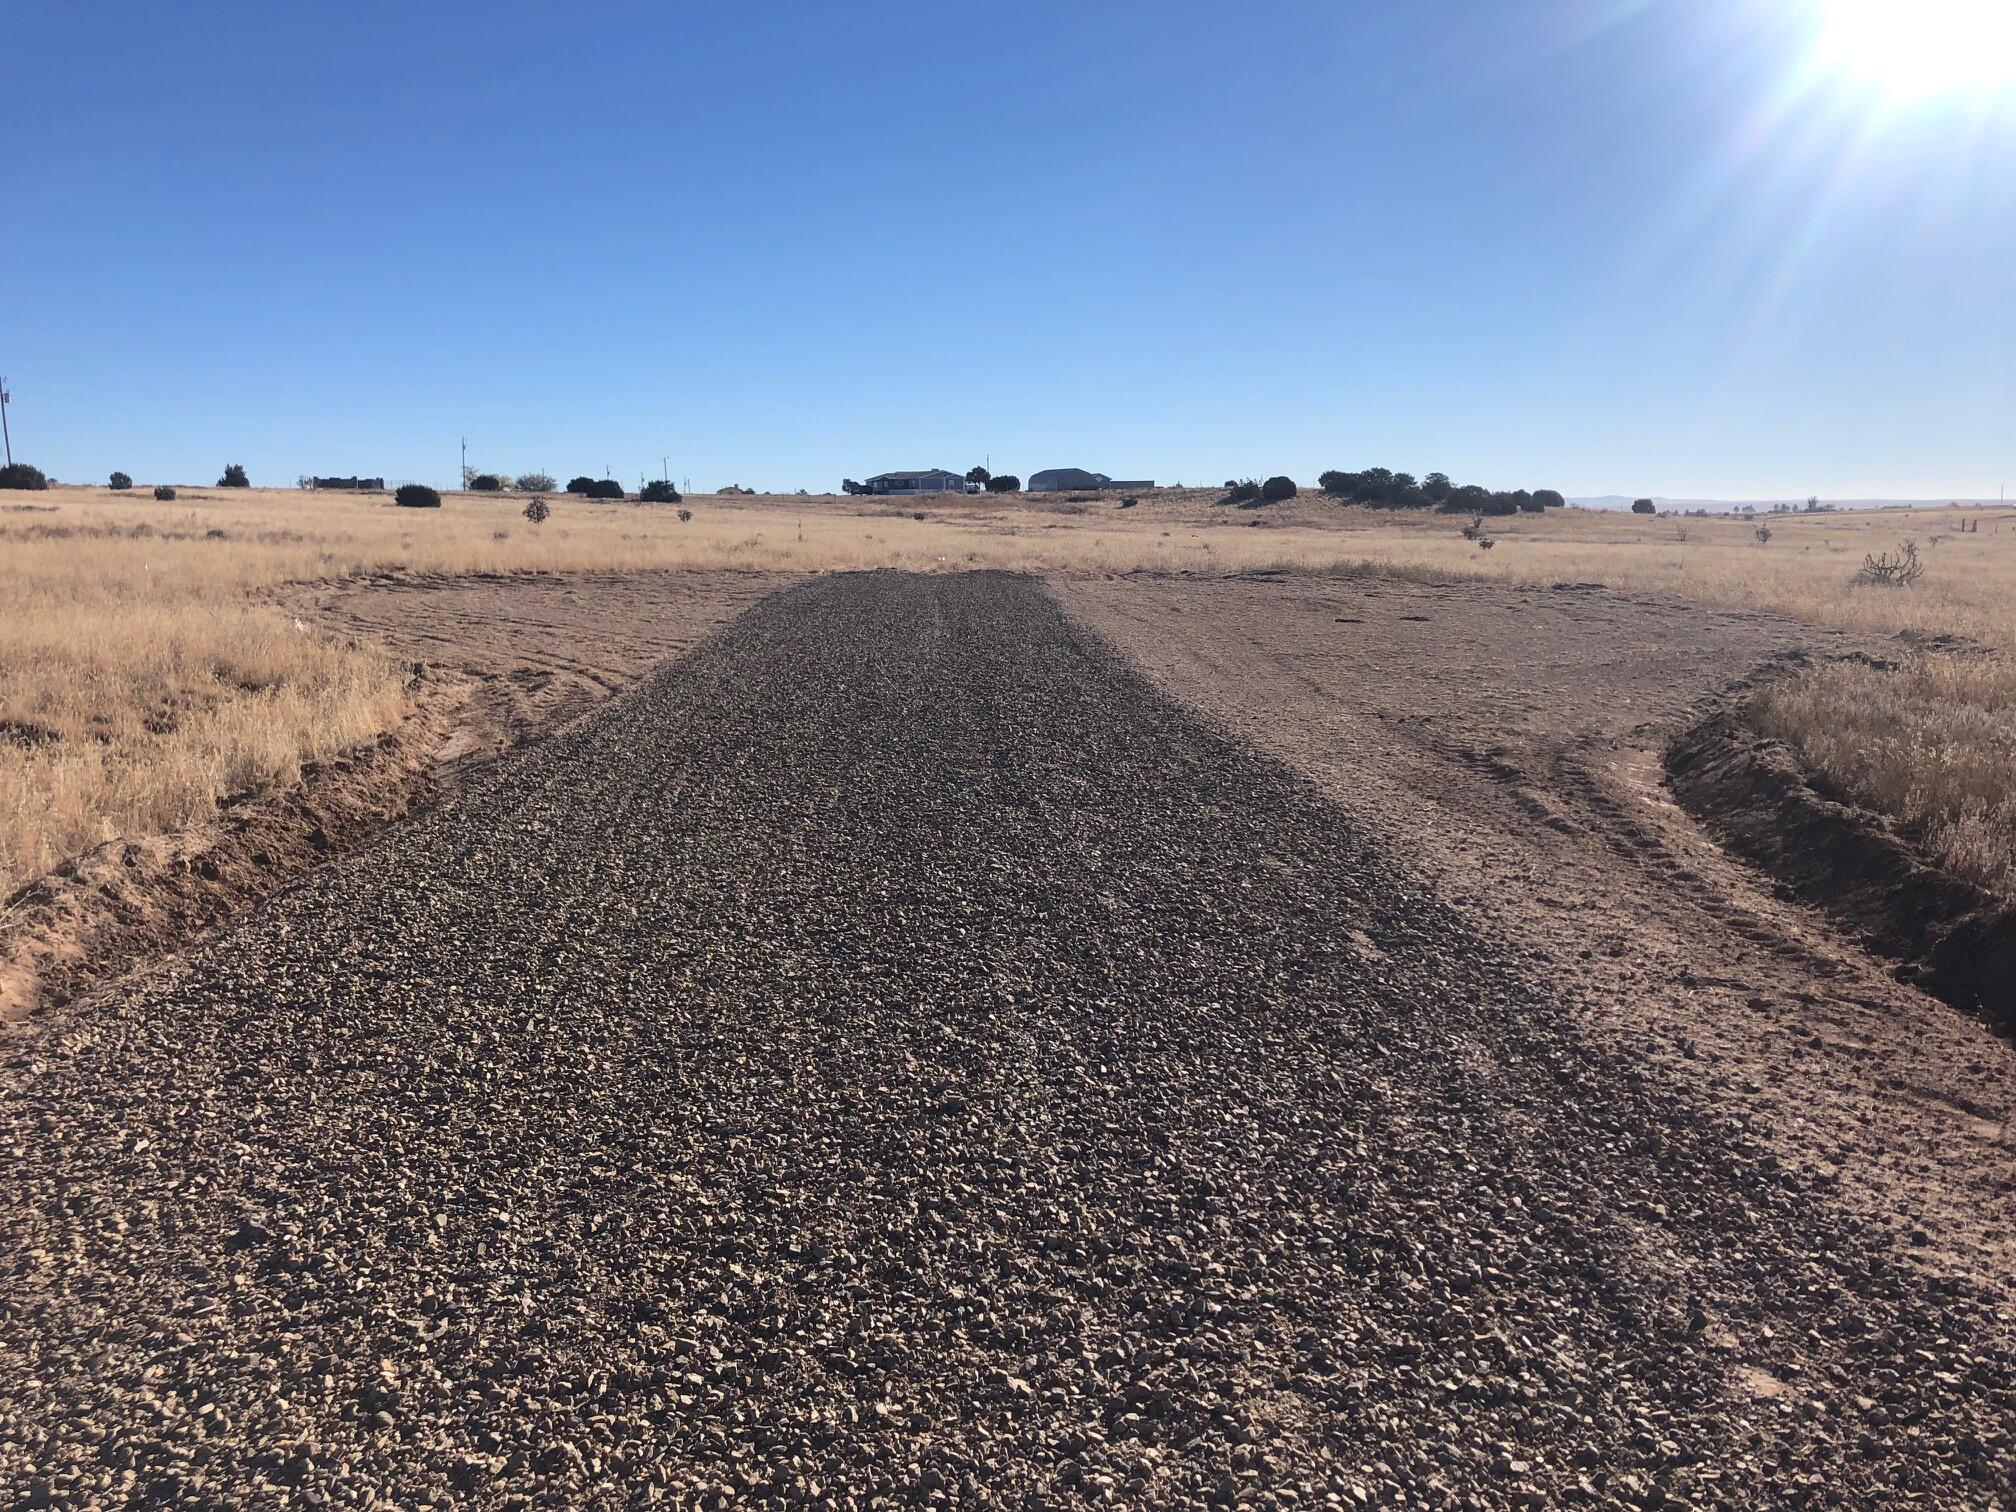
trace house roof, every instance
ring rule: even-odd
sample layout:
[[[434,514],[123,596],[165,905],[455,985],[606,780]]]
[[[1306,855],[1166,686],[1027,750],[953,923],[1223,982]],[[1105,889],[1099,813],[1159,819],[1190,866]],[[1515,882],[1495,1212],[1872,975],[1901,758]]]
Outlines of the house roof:
[[[963,478],[963,474],[956,474],[946,468],[930,468],[919,470],[893,471],[875,475],[867,481],[915,479],[938,476],[954,476]]]

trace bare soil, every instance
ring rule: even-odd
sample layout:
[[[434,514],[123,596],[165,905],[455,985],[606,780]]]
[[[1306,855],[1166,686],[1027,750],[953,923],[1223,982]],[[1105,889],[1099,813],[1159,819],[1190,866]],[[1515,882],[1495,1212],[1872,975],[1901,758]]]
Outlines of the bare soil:
[[[1439,897],[1471,920],[1481,946],[1509,949],[1546,977],[1598,1033],[1632,1049],[1653,1074],[1696,1088],[1711,1107],[1768,1137],[1780,1156],[1929,1268],[2000,1283],[2016,1272],[2016,1044],[1894,977],[1893,968],[1767,875],[1729,856],[1673,801],[1662,772],[1667,743],[1721,704],[1720,694],[1779,657],[1846,655],[1867,643],[1769,615],[1710,610],[1678,600],[1598,589],[1419,583],[1384,577],[1130,577],[1056,581],[1058,599],[1171,696],[1307,775],[1381,843],[1407,856]]]

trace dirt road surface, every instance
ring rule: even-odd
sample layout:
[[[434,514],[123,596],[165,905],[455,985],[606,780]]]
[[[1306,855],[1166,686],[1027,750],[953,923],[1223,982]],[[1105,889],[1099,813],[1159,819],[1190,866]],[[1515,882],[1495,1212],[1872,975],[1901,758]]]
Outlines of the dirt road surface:
[[[1553,980],[1438,899],[1418,863],[1299,776],[1171,703],[1027,579],[979,574],[828,578],[769,598],[640,690],[482,774],[454,801],[328,868],[172,967],[73,1006],[1,1070],[0,1500],[62,1505],[859,1505],[2002,1506],[2016,1496],[2016,1373],[1986,1285],[1931,1276],[1755,1132],[1563,1009]]]

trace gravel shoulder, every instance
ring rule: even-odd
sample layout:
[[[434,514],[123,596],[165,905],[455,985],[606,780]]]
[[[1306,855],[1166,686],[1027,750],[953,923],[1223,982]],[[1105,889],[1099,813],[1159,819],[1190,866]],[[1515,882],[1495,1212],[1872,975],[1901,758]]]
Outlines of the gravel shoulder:
[[[1555,980],[1440,897],[1437,878],[1305,778],[1170,702],[1026,578],[876,574],[827,578],[771,596],[632,693],[473,777],[452,802],[371,842],[172,965],[69,1009],[1,1066],[0,1501],[70,1505],[1087,1505],[1641,1506],[2010,1505],[2016,1377],[1991,1289],[1961,1273],[1932,1276],[1750,1126],[1564,1010]]]

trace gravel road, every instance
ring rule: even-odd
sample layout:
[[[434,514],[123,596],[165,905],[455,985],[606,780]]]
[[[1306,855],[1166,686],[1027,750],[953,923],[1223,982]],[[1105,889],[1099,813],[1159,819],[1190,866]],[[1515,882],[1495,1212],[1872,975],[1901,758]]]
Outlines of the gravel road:
[[[170,968],[76,1006],[0,1070],[0,1505],[1051,1505],[2004,1506],[2016,1503],[2016,1378],[1997,1297],[1916,1275],[1811,1182],[1653,1072],[1579,1034],[1572,1015],[1301,780],[1177,710],[1017,576],[833,577],[772,596],[642,689],[487,774],[454,802],[326,870]]]

